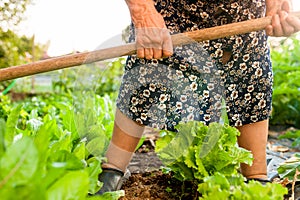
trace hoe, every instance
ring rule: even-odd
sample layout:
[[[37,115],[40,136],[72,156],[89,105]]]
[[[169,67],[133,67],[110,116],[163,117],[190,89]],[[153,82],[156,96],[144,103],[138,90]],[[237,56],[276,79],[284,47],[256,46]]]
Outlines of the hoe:
[[[23,65],[8,67],[9,68],[0,69],[0,82],[46,72],[67,68],[95,62],[118,57],[135,54],[136,52],[136,47],[135,43],[130,43],[128,44],[114,47],[88,52],[79,53],[63,56],[56,57]],[[272,20],[270,16],[261,18],[219,26],[205,29],[172,35],[173,47],[187,44],[195,42],[198,42],[232,36],[233,35],[249,33],[249,32],[262,30],[268,25],[270,25]],[[300,12],[291,13],[300,19]]]

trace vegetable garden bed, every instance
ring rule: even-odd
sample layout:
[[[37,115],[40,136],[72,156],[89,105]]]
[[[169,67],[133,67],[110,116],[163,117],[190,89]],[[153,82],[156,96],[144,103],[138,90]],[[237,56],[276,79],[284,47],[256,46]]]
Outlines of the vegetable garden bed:
[[[145,134],[146,138],[143,144],[136,152],[129,166],[129,169],[132,173],[131,177],[125,183],[122,188],[125,192],[125,196],[120,198],[122,200],[143,200],[147,199],[152,200],[179,200],[177,199],[188,200],[197,199],[201,196],[197,190],[196,185],[191,181],[187,181],[183,182],[179,181],[173,177],[171,172],[165,172],[162,169],[163,165],[154,151],[154,147],[153,145],[159,134],[150,131]],[[277,138],[287,131],[280,131],[270,131],[269,137],[268,150],[267,152],[268,158],[272,160],[268,166],[269,173],[273,173],[284,160],[290,157],[296,152],[300,151],[299,149],[293,148],[291,140],[282,140]],[[300,186],[299,182],[295,182],[294,189],[292,187],[293,183],[288,181],[285,179],[275,178],[273,182],[282,184],[284,187],[288,188],[289,193],[283,198],[286,200],[292,199],[292,195],[296,199],[300,198]]]
[[[116,199],[122,196],[123,192],[117,192],[109,198],[105,196],[93,196],[87,194],[93,194],[100,189],[101,184],[97,179],[102,170],[100,166],[103,161],[103,153],[111,137],[113,127],[116,92],[119,84],[123,64],[121,60],[109,64],[110,70],[101,70],[96,67],[89,67],[85,66],[81,69],[75,70],[62,71],[57,82],[52,83],[54,88],[52,93],[39,95],[10,93],[11,97],[0,95],[0,196],[4,199],[47,199],[51,200],[78,199],[103,200]],[[220,168],[212,172],[201,167],[208,164],[205,160],[198,160],[192,152],[188,154],[189,158],[179,158],[180,164],[192,169],[193,173],[175,168],[170,171],[170,166],[165,166],[156,153],[154,146],[161,148],[163,143],[158,141],[163,136],[153,132],[147,132],[143,145],[138,149],[129,167],[132,175],[122,188],[125,192],[125,196],[121,197],[122,200],[157,199],[197,199],[204,195],[205,199],[226,200],[229,194],[236,197],[231,199],[282,199],[283,193],[289,191],[284,200],[300,198],[300,188],[296,180],[299,180],[300,158],[299,150],[300,142],[300,131],[294,130],[290,131],[281,139],[285,129],[273,131],[269,133],[268,157],[270,161],[268,171],[272,174],[278,170],[282,178],[273,181],[282,185],[264,187],[256,183],[251,183],[247,186],[235,172],[233,176]],[[299,67],[299,41],[294,39],[294,51],[284,50],[285,54],[275,52],[273,55],[275,76],[273,110],[270,124],[278,126],[284,125],[299,128]],[[90,80],[93,74],[102,74],[98,80]],[[222,141],[232,141],[231,145],[236,144],[235,136]],[[234,163],[236,171],[237,163],[234,156],[227,164]],[[250,195],[264,195],[264,198],[254,197]],[[220,158],[227,160],[229,153]],[[239,161],[249,156],[240,156]],[[199,179],[191,180],[195,174]],[[195,151],[201,152],[195,145]],[[290,44],[283,47],[290,49]],[[241,154],[234,154],[238,158]],[[230,165],[229,172],[233,172]],[[215,154],[209,157],[216,158]]]

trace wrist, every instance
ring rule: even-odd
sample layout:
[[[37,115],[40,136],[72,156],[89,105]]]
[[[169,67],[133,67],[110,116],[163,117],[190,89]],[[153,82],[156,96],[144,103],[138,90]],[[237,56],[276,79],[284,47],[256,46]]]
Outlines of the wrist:
[[[144,20],[144,18],[149,16],[152,15],[158,14],[158,13],[154,5],[154,4],[153,0],[125,0],[127,4],[133,23],[138,23],[136,22]]]
[[[266,0],[266,14],[267,16],[271,16],[275,15],[275,14],[284,9],[283,6],[283,4],[288,4],[290,8],[291,6],[292,8],[291,4],[292,6],[292,0]],[[290,11],[285,10],[288,12]]]

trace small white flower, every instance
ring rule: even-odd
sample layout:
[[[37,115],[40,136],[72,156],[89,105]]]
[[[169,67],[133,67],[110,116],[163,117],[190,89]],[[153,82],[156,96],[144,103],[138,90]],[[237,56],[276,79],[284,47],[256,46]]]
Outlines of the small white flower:
[[[204,90],[203,92],[203,96],[206,98],[208,98],[210,96],[210,92],[208,90]]]
[[[187,120],[189,121],[193,121],[194,119],[194,115],[195,114],[191,113],[187,116]]]
[[[264,97],[264,93],[258,93],[256,96],[257,99],[262,99]]]
[[[211,120],[211,118],[209,114],[205,114],[204,116],[204,120],[207,122]]]
[[[182,102],[186,102],[187,100],[187,96],[185,95],[181,95],[180,100]]]
[[[228,88],[229,91],[231,91],[235,90],[236,86],[235,84],[231,84]]]
[[[192,91],[196,91],[198,87],[198,84],[194,82],[190,85],[190,87]]]
[[[253,63],[252,67],[254,68],[258,68],[260,65],[260,63],[256,61],[254,62]]]
[[[195,110],[195,108],[191,106],[190,105],[187,109],[188,112],[191,113]]]
[[[263,72],[262,74],[262,69],[261,68],[257,68],[255,72],[255,75],[259,77],[262,76]]]
[[[190,81],[195,81],[197,78],[198,77],[194,75],[190,75],[189,78]]]
[[[236,91],[234,91],[231,93],[231,97],[232,99],[236,99],[238,96],[238,91],[234,90]]]
[[[147,69],[144,67],[140,67],[139,72],[139,73],[141,76],[145,76],[147,73]]]
[[[209,91],[210,89],[210,91],[214,89],[214,84],[210,83],[209,83],[207,87]]]
[[[138,79],[139,83],[144,84],[146,81],[147,80],[143,77],[139,77]]]
[[[184,76],[183,77],[183,72],[179,70],[176,70],[176,74],[178,78],[183,78]]]
[[[253,92],[254,88],[254,87],[255,86],[251,85],[247,87],[247,91],[250,93]]]
[[[184,64],[183,66],[181,63],[179,67],[181,71],[186,71],[187,69],[187,68]]]
[[[138,103],[138,99],[135,97],[134,96],[131,100],[132,105],[137,105]]]
[[[249,54],[245,54],[243,57],[243,61],[246,62],[250,59],[250,58]]]
[[[252,122],[257,122],[258,119],[257,116],[253,115],[255,116],[251,116],[250,118]]]
[[[155,84],[151,83],[150,82],[149,90],[153,92],[155,92],[156,88]]]
[[[167,95],[163,94],[161,94],[159,100],[162,104],[163,103],[167,100]]]
[[[244,71],[247,70],[247,66],[246,63],[241,63],[240,65],[240,69]]]
[[[182,109],[182,103],[180,102],[176,102],[176,108],[178,109]]]
[[[137,108],[135,107],[131,107],[130,110],[134,113],[138,112],[137,111]]]
[[[260,109],[265,108],[266,104],[266,101],[263,99],[261,99],[258,104],[258,105]]]
[[[251,95],[252,94],[248,93],[246,94],[245,95],[245,100],[248,101],[251,99]]]
[[[147,118],[147,114],[145,113],[141,113],[141,118],[144,122]]]
[[[158,109],[163,110],[167,109],[166,108],[166,105],[164,104],[159,104],[158,107]]]
[[[242,126],[242,124],[241,120],[237,120],[235,123],[235,125],[236,127],[241,126]]]
[[[143,91],[143,96],[148,97],[149,97],[151,93],[150,92],[150,91],[146,89],[146,90]]]

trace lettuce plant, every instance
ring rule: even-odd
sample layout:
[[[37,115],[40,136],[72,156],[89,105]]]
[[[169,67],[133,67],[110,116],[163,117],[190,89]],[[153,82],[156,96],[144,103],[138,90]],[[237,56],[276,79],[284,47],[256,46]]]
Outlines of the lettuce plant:
[[[177,125],[178,132],[165,131],[161,131],[162,137],[157,140],[156,147],[156,152],[166,167],[171,169],[174,177],[182,181],[191,181],[197,184],[198,190],[201,195],[200,199],[212,199],[216,200],[235,199],[282,199],[287,190],[280,185],[276,184],[271,184],[263,185],[255,181],[246,184],[243,176],[237,172],[241,163],[251,164],[253,159],[251,152],[237,146],[237,137],[240,133],[237,129],[228,125],[223,125],[219,123],[212,123],[206,127],[202,122],[190,122]]]
[[[101,165],[103,158],[103,153],[107,146],[110,137],[108,133],[111,129],[113,112],[108,97],[102,97],[89,95],[85,95],[86,98],[81,101],[81,105],[85,108],[85,112],[79,107],[74,108],[69,102],[53,102],[57,108],[56,112],[49,112],[43,116],[39,115],[37,110],[33,110],[24,116],[27,118],[26,123],[20,125],[20,116],[25,112],[21,104],[12,108],[6,120],[0,118],[0,193],[1,199],[23,199],[34,200],[38,199],[57,200],[73,199],[76,200],[93,199],[104,200],[115,200],[124,195],[124,191],[118,191],[99,196],[90,196],[87,194],[94,194],[101,188],[102,184],[98,180],[98,174],[102,172]]]

